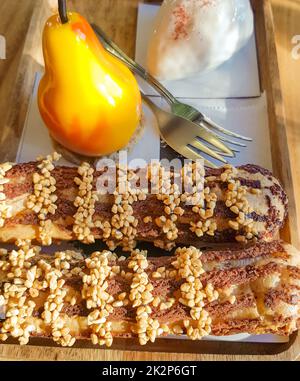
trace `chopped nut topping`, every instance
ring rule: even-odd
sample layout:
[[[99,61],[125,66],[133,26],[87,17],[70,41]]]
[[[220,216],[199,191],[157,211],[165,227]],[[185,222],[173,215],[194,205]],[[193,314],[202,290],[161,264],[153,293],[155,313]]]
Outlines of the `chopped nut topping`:
[[[20,344],[24,345],[28,343],[30,334],[36,328],[29,324],[28,320],[32,315],[35,305],[34,301],[30,300],[26,295],[27,291],[33,289],[35,280],[37,276],[37,266],[32,266],[27,268],[23,265],[32,258],[39,252],[39,248],[30,247],[30,241],[18,241],[19,250],[12,250],[9,254],[6,263],[0,266],[8,272],[7,276],[9,279],[4,284],[3,296],[1,294],[0,304],[6,308],[6,317],[0,329],[0,340],[5,341],[9,335],[18,339]],[[12,273],[12,277],[8,276]]]
[[[157,296],[153,299],[152,304],[154,307],[158,307],[159,306],[161,302],[161,298],[158,296]]]
[[[143,222],[147,224],[148,223],[152,222],[152,217],[150,216],[146,216],[143,220]]]
[[[6,219],[11,217],[11,208],[10,206],[6,204],[6,197],[4,193],[3,194],[4,187],[2,186],[10,181],[6,178],[6,174],[12,167],[13,166],[9,163],[5,163],[0,165],[0,227],[3,227]]]
[[[65,281],[62,277],[63,275],[60,268],[63,268],[64,259],[61,253],[55,253],[55,267],[46,273],[45,278],[49,286],[50,292],[44,305],[44,311],[42,314],[46,324],[49,324],[51,327],[52,336],[54,341],[63,346],[73,346],[76,340],[76,338],[72,336],[69,328],[65,326],[65,316],[61,313],[66,295],[67,295],[67,291],[64,287]]]
[[[228,186],[226,193],[225,202],[226,206],[237,216],[235,220],[229,220],[228,225],[234,230],[239,231],[243,231],[245,235],[237,234],[235,238],[239,242],[244,243],[254,238],[257,234],[254,224],[252,219],[246,216],[253,211],[249,205],[246,195],[248,190],[247,186],[242,186],[239,180],[235,179],[238,170],[229,164],[224,166],[224,171],[220,177],[222,182],[227,182]],[[249,191],[254,194],[259,194],[261,190],[251,188]]]
[[[165,301],[160,303],[159,307],[160,311],[166,310],[171,308],[174,304],[175,303],[175,299],[173,298],[169,298]]]
[[[175,183],[175,174],[165,168],[158,163],[152,163],[148,168],[148,177],[157,196],[157,199],[161,201],[164,205],[164,211],[165,215],[155,219],[156,225],[161,229],[165,236],[165,240],[156,240],[154,243],[155,246],[162,248],[166,250],[171,250],[175,245],[175,241],[178,237],[178,230],[176,223],[178,216],[182,216],[185,210],[180,207],[180,190],[178,184]],[[174,181],[172,184],[172,177]]]
[[[115,301],[113,297],[107,293],[108,280],[112,270],[108,263],[111,253],[107,251],[100,252],[96,252],[91,255],[91,257],[86,259],[85,262],[89,273],[83,275],[82,279],[83,285],[82,294],[82,298],[86,300],[86,305],[88,309],[94,309],[88,316],[88,324],[92,330],[91,339],[94,344],[105,345],[108,347],[112,346],[113,338],[111,332],[111,323],[107,321],[107,318],[113,311]]]
[[[46,219],[49,213],[53,215],[55,214],[57,207],[55,203],[58,197],[54,194],[56,190],[56,180],[51,174],[54,168],[53,161],[58,161],[62,156],[55,152],[51,155],[49,155],[45,158],[39,158],[40,164],[38,163],[39,173],[35,172],[33,175],[34,193],[28,197],[27,203],[27,207],[37,213],[40,222],[39,233],[39,239],[43,245],[51,245],[52,241],[51,234],[51,229],[52,223],[50,219]]]
[[[5,339],[8,333],[14,337],[18,337],[21,345],[28,344],[30,334],[37,328],[30,323],[30,319],[36,306],[33,299],[38,298],[40,291],[45,291],[49,288],[49,293],[44,305],[44,309],[41,316],[44,320],[45,324],[50,326],[53,340],[63,346],[71,346],[75,343],[75,339],[66,326],[66,315],[61,313],[61,311],[66,300],[67,289],[64,288],[63,271],[69,268],[69,262],[72,258],[73,252],[68,251],[55,253],[54,258],[54,268],[42,259],[36,263],[35,257],[40,251],[41,247],[31,247],[30,241],[18,241],[17,245],[21,248],[17,251],[14,250],[9,253],[6,265],[6,271],[12,274],[12,283],[6,282],[4,288],[3,303],[6,307],[6,319],[1,328],[2,339]],[[73,296],[70,301],[71,305],[77,303]],[[15,316],[11,322],[10,318]],[[80,253],[76,253],[77,258]]]
[[[80,177],[76,177],[74,181],[78,186],[78,194],[74,202],[75,207],[76,206],[77,210],[74,216],[74,222],[73,231],[77,239],[87,244],[94,243],[95,239],[92,233],[92,228],[96,226],[93,221],[93,216],[95,212],[95,203],[98,199],[97,192],[92,190],[93,186],[93,179],[94,169],[86,162],[81,164],[78,168],[78,173]]]
[[[200,277],[204,272],[201,260],[200,260],[202,253],[197,249],[193,247],[177,249],[175,253],[178,258],[172,264],[177,271],[178,277],[183,278],[187,281],[180,286],[181,296],[178,302],[190,308],[190,314],[193,320],[197,320],[197,328],[193,328],[192,326],[185,327],[187,330],[187,335],[193,340],[200,339],[204,336],[209,335],[211,331],[211,319],[208,313],[204,310],[205,304],[205,300],[212,302],[218,298],[218,292],[214,290],[212,284],[207,284],[205,288],[203,286],[201,282]]]
[[[148,268],[148,262],[146,256],[146,252],[137,250],[134,250],[131,254],[129,263],[128,264],[128,268],[133,270],[133,275],[129,297],[133,307],[136,308],[136,319],[137,323],[134,332],[138,334],[140,344],[144,345],[149,341],[154,342],[157,336],[161,334],[160,326],[158,320],[150,317],[152,311],[150,304],[155,300],[151,292],[153,287],[149,280],[148,276],[145,270]]]
[[[134,180],[136,178],[136,174],[132,171],[128,171],[119,166],[118,171],[118,185],[114,194],[114,203],[111,210],[113,214],[110,222],[108,221],[103,222],[98,221],[98,227],[102,228],[103,232],[103,238],[110,250],[114,250],[117,246],[121,246],[124,251],[130,251],[134,249],[136,245],[136,240],[135,240],[137,233],[138,219],[133,214],[133,209],[132,204],[140,200],[145,200],[146,196],[145,190],[137,189],[132,189],[130,180]]]
[[[154,246],[165,250],[167,251],[171,251],[175,246],[175,243],[173,242],[168,242],[166,243],[165,241],[161,240],[154,240],[154,243],[153,241]]]
[[[193,212],[199,214],[200,220],[195,223],[191,222],[190,230],[195,233],[197,237],[201,237],[205,234],[213,236],[217,229],[217,225],[212,219],[216,205],[217,197],[215,193],[211,191],[209,187],[205,187],[205,182],[209,181],[205,177],[205,171],[204,167],[200,167],[195,164],[190,163],[183,168],[183,173],[185,184],[189,185],[192,189],[192,193],[182,193],[181,200],[193,206]]]

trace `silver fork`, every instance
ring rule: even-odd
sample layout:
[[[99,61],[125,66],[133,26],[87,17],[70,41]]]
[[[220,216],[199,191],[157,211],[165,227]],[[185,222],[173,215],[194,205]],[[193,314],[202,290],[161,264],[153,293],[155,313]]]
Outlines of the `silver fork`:
[[[112,41],[108,38],[101,28],[94,24],[92,24],[94,30],[98,36],[106,50],[124,62],[129,68],[140,76],[157,90],[167,101],[171,107],[172,113],[192,121],[198,124],[214,136],[220,143],[218,149],[221,149],[223,155],[232,157],[235,156],[233,152],[238,152],[238,151],[230,148],[220,142],[219,140],[242,147],[246,147],[246,145],[231,139],[229,139],[223,136],[224,135],[247,141],[252,141],[252,139],[230,131],[218,125],[195,108],[191,106],[178,101],[163,85],[147,72],[144,68],[129,57]]]
[[[159,107],[148,97],[141,92],[142,96],[145,101],[151,108],[157,119],[161,137],[170,147],[183,156],[192,160],[197,160],[201,159],[204,160],[205,165],[212,167],[216,167],[212,162],[200,155],[199,151],[200,151],[224,163],[228,163],[221,154],[214,151],[207,147],[201,140],[206,140],[209,133],[203,129],[199,129],[198,125],[184,118],[164,110]],[[217,144],[218,146],[218,142],[211,142]]]

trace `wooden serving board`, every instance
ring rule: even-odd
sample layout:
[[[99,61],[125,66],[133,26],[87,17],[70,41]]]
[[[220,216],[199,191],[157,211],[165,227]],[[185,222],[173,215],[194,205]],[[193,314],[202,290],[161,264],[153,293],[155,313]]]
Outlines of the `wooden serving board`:
[[[293,334],[288,343],[278,344],[240,343],[226,342],[192,342],[188,340],[177,340],[159,339],[156,344],[145,347],[137,346],[134,341],[118,342],[113,350],[82,348],[62,348],[47,346],[47,342],[38,340],[32,341],[32,345],[22,347],[12,344],[0,344],[0,358],[38,360],[198,360],[294,360],[300,355],[300,338],[299,334]],[[281,181],[289,196],[289,217],[280,237],[300,248],[298,236],[298,223],[296,211],[287,138],[285,115],[280,84],[272,12],[269,0],[252,0],[254,11],[261,83],[262,91],[266,91],[268,102],[268,111],[274,173]],[[14,161],[17,151],[18,145],[22,132],[36,72],[41,71],[43,64],[41,45],[41,33],[44,23],[51,11],[51,4],[57,1],[48,0],[36,2],[26,39],[19,67],[16,84],[12,96],[12,104],[1,140],[0,155],[1,162],[7,160]],[[134,51],[136,31],[137,7],[140,0],[69,0],[69,8],[77,11],[85,16],[90,21],[99,24],[128,55],[134,56]],[[143,2],[156,3],[149,0]]]

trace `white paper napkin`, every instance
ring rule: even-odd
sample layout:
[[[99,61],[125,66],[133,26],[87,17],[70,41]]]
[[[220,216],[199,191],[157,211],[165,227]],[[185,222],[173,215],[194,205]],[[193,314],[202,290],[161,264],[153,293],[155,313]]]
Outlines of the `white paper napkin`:
[[[225,128],[252,138],[252,142],[247,144],[247,148],[233,147],[240,151],[235,158],[228,161],[234,165],[251,163],[260,165],[268,169],[272,169],[270,141],[267,112],[267,100],[265,94],[260,95],[260,89],[255,38],[254,35],[247,45],[233,56],[229,61],[217,69],[201,77],[178,81],[167,81],[163,84],[180,100],[197,108],[206,115]],[[136,61],[145,66],[148,42],[152,32],[155,18],[160,6],[140,3],[138,11],[137,36],[136,43]],[[156,91],[143,80],[138,78],[140,86],[146,94],[157,95]],[[167,103],[159,98],[155,100],[168,109]]]
[[[268,169],[272,170],[272,164],[267,112],[267,101],[264,93],[260,98],[240,99],[200,99],[182,98],[181,101],[195,107],[200,110],[208,117],[221,126],[229,130],[240,134],[252,138],[252,142],[246,142],[248,148],[238,147],[234,148],[241,151],[232,159],[230,159],[230,163],[234,165],[249,164],[256,164]],[[166,109],[169,108],[164,100],[163,104]],[[215,163],[220,165],[212,159]]]

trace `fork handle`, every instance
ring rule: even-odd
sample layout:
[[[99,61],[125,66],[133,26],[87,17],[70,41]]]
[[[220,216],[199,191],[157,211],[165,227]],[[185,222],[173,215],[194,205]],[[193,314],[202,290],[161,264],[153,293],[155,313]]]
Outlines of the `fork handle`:
[[[157,80],[149,73],[139,64],[125,54],[114,42],[110,40],[99,26],[92,24],[92,26],[98,37],[100,39],[106,50],[116,57],[122,60],[131,70],[137,74],[158,91],[168,102],[170,104],[178,103],[177,99]]]

